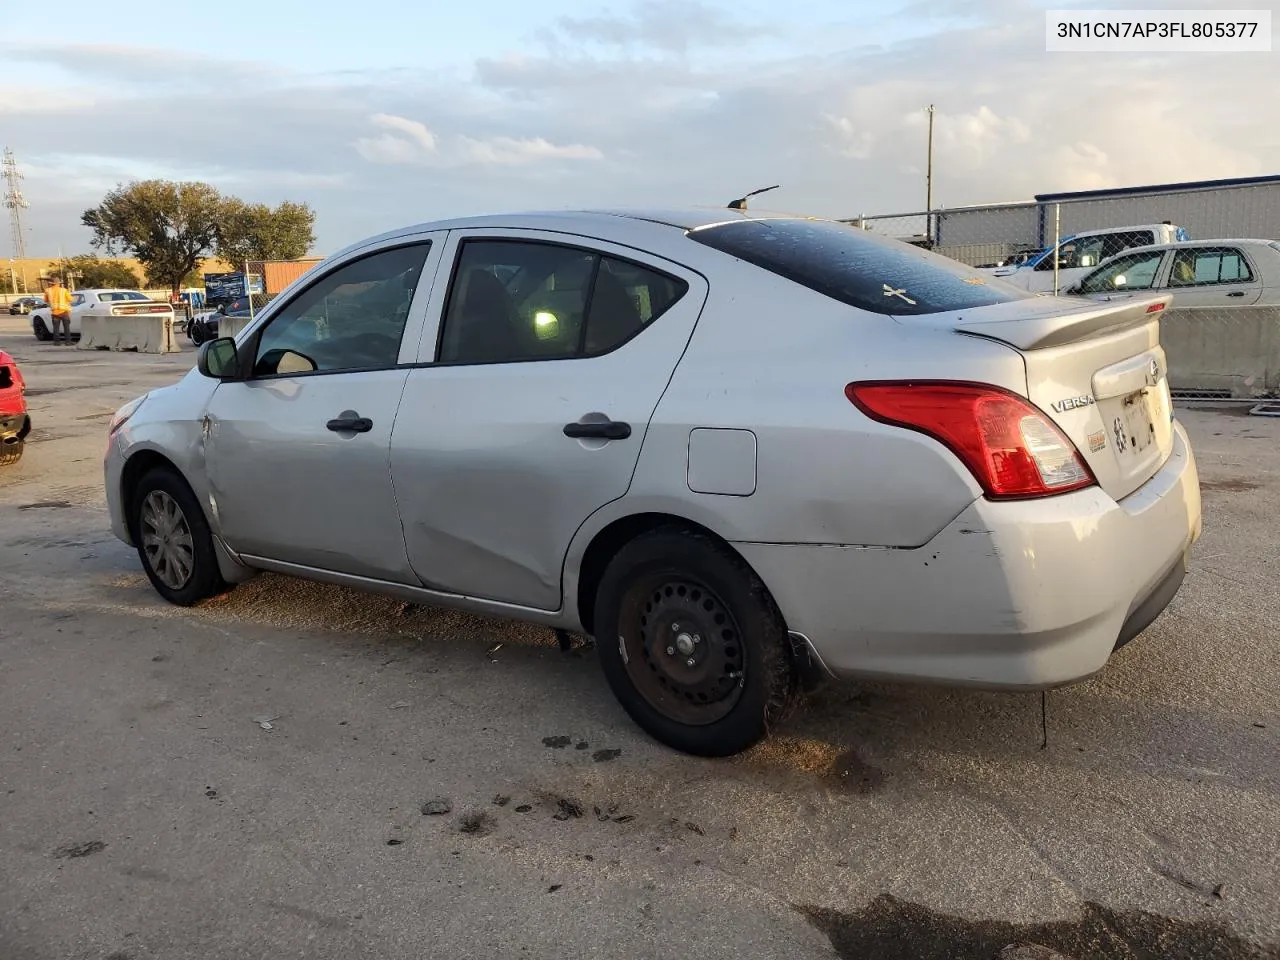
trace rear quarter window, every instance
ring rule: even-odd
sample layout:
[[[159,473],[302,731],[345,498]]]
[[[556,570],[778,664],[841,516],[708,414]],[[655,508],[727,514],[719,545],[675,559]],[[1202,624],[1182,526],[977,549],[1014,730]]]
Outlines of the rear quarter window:
[[[901,242],[875,236],[851,226],[828,221],[782,220],[743,220],[690,230],[691,239],[756,266],[843,303],[881,315],[920,315],[961,310],[1032,298],[1031,294],[983,275],[961,263]]]

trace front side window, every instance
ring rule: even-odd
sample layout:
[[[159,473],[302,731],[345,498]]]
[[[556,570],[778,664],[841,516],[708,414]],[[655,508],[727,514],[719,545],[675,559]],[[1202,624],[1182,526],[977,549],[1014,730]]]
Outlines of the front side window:
[[[1149,289],[1153,286],[1164,251],[1149,251],[1120,257],[1086,277],[1079,286],[1079,292],[1083,294],[1113,293],[1141,289]]]
[[[667,310],[688,288],[684,282],[652,269],[585,249],[541,242],[497,240],[466,240],[457,261],[442,328],[438,358],[443,363],[479,364],[597,356],[616,349]]]
[[[1088,268],[1097,266],[1105,259],[1106,235],[1098,235],[1080,240],[1077,246],[1075,262],[1070,265],[1074,267]]]
[[[960,262],[839,222],[796,219],[757,220],[745,219],[690,230],[689,238],[856,308],[882,315],[921,315],[966,309],[1031,298],[1035,295],[995,281]]]
[[[1253,278],[1247,262],[1239,248],[1199,248],[1178,251],[1175,256],[1170,279],[1170,286],[1193,286],[1229,283],[1250,282]]]
[[[1077,241],[1069,239],[1060,243],[1056,250],[1051,249],[1041,256],[1034,269],[1041,272],[1054,270],[1056,257],[1058,268],[1065,269],[1075,266],[1077,258]]]
[[[346,264],[316,280],[286,304],[261,333],[255,357],[254,376],[389,368],[396,366],[411,303],[431,244],[420,243],[377,252]]]

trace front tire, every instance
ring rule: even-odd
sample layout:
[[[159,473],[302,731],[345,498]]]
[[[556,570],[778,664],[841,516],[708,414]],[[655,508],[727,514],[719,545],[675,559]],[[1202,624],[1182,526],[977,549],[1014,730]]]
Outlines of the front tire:
[[[32,321],[33,331],[36,338],[39,342],[47,342],[53,338],[42,318],[37,317]]]
[[[211,533],[202,509],[188,485],[176,472],[167,468],[156,468],[146,474],[135,490],[130,511],[130,521],[138,555],[149,580],[160,595],[174,605],[187,606],[225,591],[228,587],[221,575]]]
[[[0,445],[0,466],[4,466],[11,465],[18,462],[22,458],[25,444],[23,440],[18,440],[17,443]]]
[[[786,625],[765,586],[743,560],[706,535],[667,527],[641,536],[624,546],[607,567],[598,590],[595,612],[597,647],[606,677],[616,697],[633,720],[654,738],[675,749],[697,756],[732,756],[758,743],[791,712],[798,698],[798,678],[791,659]]]

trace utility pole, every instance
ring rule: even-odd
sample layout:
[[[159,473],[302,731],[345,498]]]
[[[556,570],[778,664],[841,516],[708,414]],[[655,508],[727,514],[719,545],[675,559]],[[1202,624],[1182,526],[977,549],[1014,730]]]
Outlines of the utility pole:
[[[932,194],[932,175],[934,106],[932,104],[927,107],[928,121],[926,182],[926,201],[927,223],[926,234],[931,244],[933,239]]]
[[[4,204],[10,212],[13,254],[21,263],[23,292],[27,292],[25,269],[25,244],[21,212],[29,207],[20,189],[20,182],[24,177],[18,169],[12,149],[6,148],[3,157],[2,167],[5,184]]]

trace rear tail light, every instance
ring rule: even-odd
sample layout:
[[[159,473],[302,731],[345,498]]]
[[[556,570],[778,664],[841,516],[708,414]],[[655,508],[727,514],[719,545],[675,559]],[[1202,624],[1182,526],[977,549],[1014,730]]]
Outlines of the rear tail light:
[[[853,382],[844,389],[847,397],[861,411],[873,420],[926,434],[945,445],[965,464],[991,499],[1023,499],[1059,494],[1090,486],[1096,481],[1073,443],[1038,409],[1017,394],[989,385],[954,382]]]

